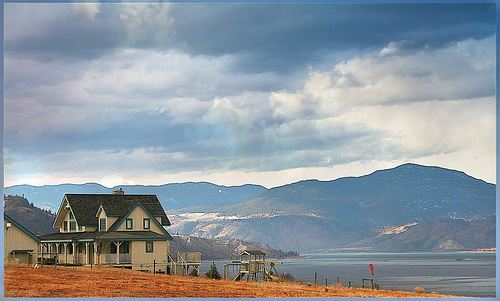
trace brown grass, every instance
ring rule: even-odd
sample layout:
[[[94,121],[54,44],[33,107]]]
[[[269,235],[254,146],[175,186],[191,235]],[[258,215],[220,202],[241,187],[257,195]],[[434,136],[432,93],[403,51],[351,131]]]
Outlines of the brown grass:
[[[453,297],[442,295],[396,291],[391,290],[387,291],[355,288],[350,288],[304,284],[298,282],[288,283],[264,282],[237,282],[226,280],[215,280],[203,278],[158,275],[124,269],[107,268],[71,267],[59,266],[55,269],[49,266],[37,269],[27,267],[23,265],[5,265],[4,278],[4,293],[5,297],[117,297],[210,297],[214,298],[227,297],[256,297],[265,298],[277,297],[281,298],[302,297],[355,297],[372,298],[389,297],[394,298],[435,297]]]

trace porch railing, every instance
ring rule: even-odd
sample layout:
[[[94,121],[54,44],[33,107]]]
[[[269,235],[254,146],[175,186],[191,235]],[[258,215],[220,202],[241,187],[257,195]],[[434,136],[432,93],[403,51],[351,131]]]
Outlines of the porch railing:
[[[177,254],[175,254],[177,258],[176,262],[190,263],[194,263],[201,262],[201,253],[199,252],[177,252]]]
[[[84,264],[85,262],[85,254],[79,254],[76,259],[76,263]]]
[[[119,257],[119,263],[130,263],[130,254],[128,253],[124,253],[126,254],[120,254]],[[116,254],[106,254],[106,263],[116,264]]]

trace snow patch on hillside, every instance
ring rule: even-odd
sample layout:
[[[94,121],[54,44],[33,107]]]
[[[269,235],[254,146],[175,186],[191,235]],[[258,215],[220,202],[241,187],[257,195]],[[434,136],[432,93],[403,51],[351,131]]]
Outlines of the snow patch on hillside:
[[[210,212],[206,213],[202,212],[188,212],[190,213],[169,214],[169,218],[172,222],[172,224],[178,223],[189,222],[207,222],[211,221],[242,220],[256,218],[270,218],[274,217],[279,216],[278,214],[268,213],[259,213],[246,216],[232,215],[223,215],[219,213],[215,212]]]
[[[391,226],[385,227],[377,231],[380,234],[378,235],[383,235],[398,234],[402,233],[408,230],[410,227],[419,224],[416,222],[412,223],[410,223],[400,226]]]

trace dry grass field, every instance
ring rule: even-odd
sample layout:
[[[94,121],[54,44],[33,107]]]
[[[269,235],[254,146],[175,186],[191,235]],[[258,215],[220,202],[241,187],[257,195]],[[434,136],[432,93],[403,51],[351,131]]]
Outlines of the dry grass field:
[[[36,269],[21,265],[12,264],[5,266],[4,275],[4,297],[108,297],[160,297],[164,298],[195,297],[210,297],[214,298],[229,297],[233,298],[246,297],[271,298],[314,297],[318,298],[347,297],[379,298],[386,297],[390,298],[441,297],[453,297],[443,295],[397,291],[393,290],[375,290],[355,288],[348,288],[305,284],[298,282],[289,283],[265,282],[236,282],[225,280],[215,280],[203,278],[157,275],[125,269],[108,268],[70,267],[59,266],[55,268],[50,266]]]

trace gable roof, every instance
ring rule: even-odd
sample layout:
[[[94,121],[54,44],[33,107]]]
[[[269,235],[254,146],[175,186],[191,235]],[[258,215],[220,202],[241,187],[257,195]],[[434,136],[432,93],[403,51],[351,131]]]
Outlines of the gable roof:
[[[4,212],[4,217],[7,221],[12,223],[13,224],[22,231],[28,235],[35,240],[35,241],[40,242],[40,239],[34,234],[19,223],[6,214]]]
[[[265,255],[267,254],[259,250],[244,250],[239,254],[242,255]]]
[[[65,194],[62,204],[67,201],[72,211],[79,226],[93,226],[97,227],[98,221],[96,214],[101,206],[108,216],[120,217],[128,213],[139,201],[143,206],[152,216],[161,217],[161,226],[169,226],[170,222],[163,209],[156,195],[137,195],[131,194],[127,195],[99,194]]]
[[[129,209],[127,213],[123,215],[119,218],[110,226],[108,231],[116,231],[118,228],[126,219],[138,206],[142,208],[149,216],[151,218],[152,222],[157,224],[160,229],[167,235],[170,236],[170,235],[165,229],[158,221],[145,207],[139,200],[138,202],[133,205],[132,208]]]

